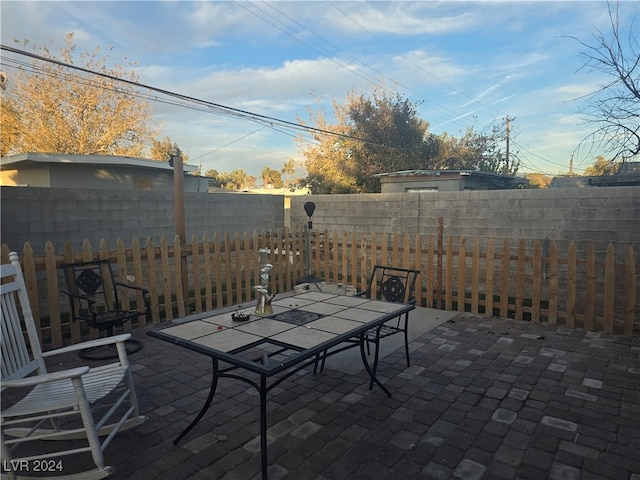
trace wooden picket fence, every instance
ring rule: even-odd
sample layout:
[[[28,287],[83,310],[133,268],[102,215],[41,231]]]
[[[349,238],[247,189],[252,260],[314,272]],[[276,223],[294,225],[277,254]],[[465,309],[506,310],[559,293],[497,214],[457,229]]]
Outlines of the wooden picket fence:
[[[440,229],[438,234],[426,237],[311,231],[311,273],[329,282],[344,282],[364,290],[368,275],[375,263],[420,269],[416,298],[419,306],[554,324],[633,336],[640,329],[636,254],[630,245],[621,253],[610,243],[605,252],[597,252],[592,244],[579,254],[573,241],[560,253],[555,242],[534,241],[530,246],[523,240],[487,240],[445,237]],[[306,272],[305,232],[300,229],[207,237],[193,237],[190,243],[182,244],[178,236],[170,243],[164,236],[157,246],[150,238],[144,245],[135,237],[129,247],[119,238],[115,250],[109,250],[104,239],[96,250],[85,240],[81,251],[74,251],[68,242],[60,255],[49,241],[44,254],[36,257],[29,244],[25,244],[20,254],[32,307],[43,343],[55,347],[95,337],[96,331],[69,320],[67,298],[59,292],[65,286],[60,266],[67,262],[106,258],[112,260],[118,280],[149,288],[151,304],[151,323],[155,324],[196,313],[254,299],[253,286],[259,283],[258,248],[268,248],[273,266],[270,291],[288,292]],[[1,253],[2,263],[8,261],[9,247],[3,243]],[[126,328],[143,327],[147,322],[141,316],[137,323]],[[131,297],[123,302],[142,302],[141,298]]]

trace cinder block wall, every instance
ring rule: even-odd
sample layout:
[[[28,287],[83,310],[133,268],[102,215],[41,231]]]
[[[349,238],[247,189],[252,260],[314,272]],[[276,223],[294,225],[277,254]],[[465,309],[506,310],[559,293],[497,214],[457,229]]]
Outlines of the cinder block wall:
[[[596,242],[596,250],[604,250],[609,242],[614,243],[618,252],[631,243],[640,255],[640,187],[591,187],[587,188],[561,189],[402,193],[343,195],[319,195],[291,198],[290,226],[305,225],[308,219],[302,205],[309,200],[317,204],[313,219],[313,229],[343,232],[436,235],[438,217],[443,217],[444,236],[475,238],[524,239],[529,241],[527,247],[536,240],[556,240],[559,248],[565,248],[569,241],[575,241],[579,250],[585,249],[588,242]]]
[[[0,241],[13,249],[21,250],[26,242],[30,243],[36,254],[43,254],[45,241],[51,241],[60,254],[66,241],[70,239],[75,249],[79,249],[84,239],[88,239],[94,249],[98,248],[100,240],[104,238],[110,249],[115,249],[117,238],[122,238],[128,247],[134,236],[144,243],[149,236],[157,243],[163,234],[171,245],[175,234],[175,211],[173,195],[166,192],[144,192],[57,188],[17,187],[2,187],[0,191],[1,221]],[[225,193],[185,193],[186,228],[188,241],[194,233],[200,237],[206,233],[211,241],[214,234],[275,230],[284,227],[284,196]]]
[[[591,187],[578,189],[399,193],[386,194],[292,196],[286,214],[288,227],[302,227],[308,221],[302,205],[309,200],[316,204],[313,222],[314,229],[343,232],[436,235],[438,217],[443,217],[444,235],[500,239],[555,240],[563,250],[572,239],[582,251],[588,242],[595,241],[597,250],[604,250],[609,242],[615,243],[618,251],[631,243],[640,256],[640,187]],[[76,249],[86,237],[96,249],[100,238],[106,239],[111,249],[119,236],[128,245],[134,236],[145,242],[148,235],[156,241],[164,234],[170,241],[175,233],[173,196],[164,192],[138,192],[26,187],[2,187],[0,191],[1,221],[0,241],[19,250],[29,241],[37,254],[42,253],[46,240],[52,241],[59,253],[67,240],[71,240]],[[279,195],[270,195],[185,193],[187,235],[218,234],[279,229],[285,226],[284,199]]]

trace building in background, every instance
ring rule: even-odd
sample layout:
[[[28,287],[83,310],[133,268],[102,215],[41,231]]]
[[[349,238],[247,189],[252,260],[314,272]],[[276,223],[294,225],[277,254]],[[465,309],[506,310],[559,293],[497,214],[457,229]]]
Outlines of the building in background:
[[[403,171],[384,173],[373,175],[381,180],[381,193],[395,193],[412,192],[437,191],[441,192],[473,190],[502,190],[515,188],[528,185],[528,180],[520,177],[502,175],[495,173],[470,170],[408,170]]]
[[[174,188],[173,169],[168,162],[156,161],[147,159],[117,156],[48,154],[44,153],[21,153],[0,158],[0,185],[6,186],[56,187],[140,191],[163,191],[172,192]],[[185,192],[208,192],[211,179],[190,174],[198,170],[197,166],[183,164]]]
[[[562,176],[554,177],[548,187],[557,189],[564,188],[572,188],[617,186],[636,186],[640,185],[640,162],[623,162],[620,166],[617,172],[613,175],[591,176]]]

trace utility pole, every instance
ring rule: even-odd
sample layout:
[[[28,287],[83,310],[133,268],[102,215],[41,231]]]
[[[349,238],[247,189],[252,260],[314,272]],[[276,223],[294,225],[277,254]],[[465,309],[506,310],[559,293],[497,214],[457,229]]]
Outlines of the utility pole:
[[[573,160],[574,156],[572,152],[570,158],[569,172],[569,175],[572,176],[573,174]]]
[[[506,118],[506,151],[505,170],[505,174],[508,175],[509,174],[510,152],[510,119],[508,115]]]

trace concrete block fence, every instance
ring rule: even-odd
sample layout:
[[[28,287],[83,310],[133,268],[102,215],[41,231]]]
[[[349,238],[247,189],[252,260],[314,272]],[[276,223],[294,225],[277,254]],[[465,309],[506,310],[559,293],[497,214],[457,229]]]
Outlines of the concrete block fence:
[[[631,244],[635,251],[640,251],[640,187],[589,187],[571,189],[513,190],[339,195],[317,195],[305,197],[292,197],[288,221],[293,226],[306,224],[307,218],[303,206],[306,201],[313,201],[316,205],[313,221],[313,229],[365,233],[392,234],[397,233],[426,236],[438,234],[438,218],[442,218],[445,235],[456,237],[508,239],[525,239],[529,248],[538,240],[556,241],[563,250],[570,241],[576,242],[578,251],[584,251],[588,243],[595,242],[597,251],[604,252],[610,242],[621,249]]]
[[[175,231],[175,211],[173,195],[162,192],[111,191],[86,189],[19,187],[1,187],[1,232],[2,242],[20,251],[25,243],[30,243],[36,254],[42,254],[48,240],[60,251],[68,240],[76,248],[80,248],[85,239],[97,246],[102,238],[107,241],[109,248],[116,249],[116,239],[121,238],[128,242],[135,237],[144,242],[149,236],[156,242],[162,237],[173,238]],[[200,236],[248,231],[275,230],[284,227],[284,201],[282,195],[266,195],[238,194],[232,192],[215,194],[197,193],[185,193],[186,234],[189,241],[194,234]]]
[[[309,200],[317,204],[312,223],[315,230],[385,234],[438,235],[438,219],[442,218],[444,234],[448,236],[487,239],[525,239],[528,250],[536,240],[556,241],[562,250],[571,242],[576,242],[578,251],[584,251],[588,243],[595,243],[597,251],[604,252],[609,242],[621,250],[628,245],[640,252],[640,187],[588,187],[571,189],[518,190],[293,196],[285,203],[283,195],[262,195],[227,193],[186,193],[185,200],[187,237],[228,233],[277,230],[285,227],[300,228],[308,223],[303,204]],[[150,237],[156,241],[163,236],[171,239],[175,233],[173,196],[164,192],[140,192],[58,188],[2,187],[0,193],[2,243],[19,250],[28,241],[36,254],[41,254],[48,240],[59,250],[69,240],[75,248],[80,248],[85,239],[96,245],[104,238],[113,249],[117,238],[127,241],[135,237],[143,241]]]

